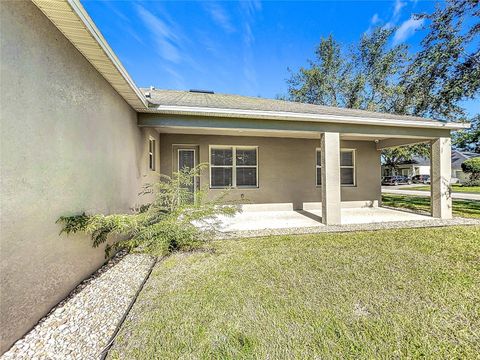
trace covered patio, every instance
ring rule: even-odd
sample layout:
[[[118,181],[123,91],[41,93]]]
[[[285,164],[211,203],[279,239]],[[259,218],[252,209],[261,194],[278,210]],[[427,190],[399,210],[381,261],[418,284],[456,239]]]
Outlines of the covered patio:
[[[452,201],[449,187],[450,179],[451,130],[465,128],[464,124],[448,123],[429,119],[348,109],[333,108],[274,100],[193,91],[183,92],[149,89],[148,93],[151,104],[149,112],[138,114],[139,127],[154,129],[160,134],[160,172],[169,175],[183,167],[208,163],[208,170],[197,179],[196,186],[208,189],[209,196],[214,197],[226,189],[230,190],[231,199],[263,209],[261,214],[247,209],[232,219],[225,219],[224,227],[233,231],[242,228],[316,227],[324,225],[341,225],[452,218]],[[413,214],[381,207],[381,152],[386,148],[427,142],[431,149],[431,216]],[[275,209],[277,204],[288,204],[289,208]]]

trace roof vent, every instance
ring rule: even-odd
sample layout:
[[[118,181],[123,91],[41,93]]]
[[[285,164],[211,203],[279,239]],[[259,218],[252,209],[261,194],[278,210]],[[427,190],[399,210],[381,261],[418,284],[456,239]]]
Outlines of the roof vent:
[[[214,91],[209,90],[195,89],[190,89],[189,92],[196,93],[213,94],[214,94]]]
[[[149,92],[145,92],[145,97],[147,98],[151,98],[151,93]]]
[[[154,86],[150,86],[150,91],[154,91],[155,89],[155,87]]]

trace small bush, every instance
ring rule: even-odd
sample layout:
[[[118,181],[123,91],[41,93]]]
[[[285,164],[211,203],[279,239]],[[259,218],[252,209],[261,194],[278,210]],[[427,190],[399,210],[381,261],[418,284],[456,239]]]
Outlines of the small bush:
[[[478,180],[471,180],[463,184],[463,187],[480,187],[480,179],[476,179]]]
[[[461,166],[463,171],[466,173],[470,174],[470,181],[473,181],[480,180],[480,157],[475,157],[477,158],[472,158],[467,160],[463,162]],[[474,185],[469,185],[472,186]]]
[[[133,210],[132,214],[120,214],[104,215],[100,214],[90,215],[83,213],[79,215],[60,217],[56,222],[63,225],[61,233],[72,233],[83,232],[90,235],[93,247],[97,247],[107,241],[110,235],[121,235],[124,239],[106,245],[105,252],[107,258],[112,251],[123,249],[131,250],[136,249],[159,256],[176,250],[190,248],[211,237],[218,229],[217,215],[224,215],[233,216],[238,209],[234,204],[225,200],[229,190],[224,191],[220,196],[212,200],[206,199],[207,188],[199,189],[192,193],[194,178],[198,176],[205,165],[199,165],[193,169],[180,170],[171,177],[162,175],[160,182],[145,186],[143,194],[152,194],[154,199],[151,203]]]

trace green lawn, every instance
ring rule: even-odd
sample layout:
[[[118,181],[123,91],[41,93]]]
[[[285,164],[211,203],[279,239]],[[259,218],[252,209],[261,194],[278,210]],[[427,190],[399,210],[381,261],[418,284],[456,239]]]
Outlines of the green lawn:
[[[480,193],[480,186],[465,187],[461,185],[457,184],[453,184],[452,187],[452,192],[471,193]],[[430,191],[430,185],[422,185],[418,186],[405,188],[405,190],[413,190]]]
[[[240,240],[218,241],[205,245],[204,251],[172,254],[157,265],[120,332],[110,354],[112,359],[275,359],[470,358],[478,358],[480,349],[480,227],[457,227],[451,228],[408,229],[367,232],[282,236]]]
[[[384,205],[402,208],[406,208],[412,210],[417,210],[430,211],[430,197],[389,194],[382,194],[382,202]],[[472,218],[480,218],[480,201],[474,200],[467,200],[453,199],[453,213],[455,216]]]

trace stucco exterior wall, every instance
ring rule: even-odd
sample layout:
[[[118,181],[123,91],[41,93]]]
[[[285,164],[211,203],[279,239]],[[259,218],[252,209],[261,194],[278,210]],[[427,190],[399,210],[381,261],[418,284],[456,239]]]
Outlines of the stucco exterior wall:
[[[104,261],[103,248],[93,249],[87,236],[80,235],[67,237],[58,235],[61,228],[55,222],[59,216],[83,212],[94,213],[126,212],[138,201],[137,195],[142,183],[156,178],[157,174],[147,170],[146,137],[151,136],[158,137],[158,133],[151,129],[140,130],[137,126],[137,115],[100,75],[31,2],[5,1],[0,3],[1,69],[1,207],[1,285],[0,328],[1,334],[0,353],[4,352],[16,339],[20,337],[81,281],[98,268]]]
[[[199,163],[209,163],[209,145],[237,145],[258,146],[258,188],[250,189],[238,189],[232,190],[232,198],[239,200],[242,194],[252,203],[293,203],[294,209],[301,209],[304,202],[321,202],[321,188],[316,186],[316,171],[315,164],[316,148],[320,148],[320,134],[318,140],[312,139],[277,138],[259,137],[225,136],[174,134],[160,134],[161,142],[161,159],[162,173],[169,175],[176,170],[176,153],[171,151],[176,144],[193,146],[197,146],[199,151]],[[380,174],[381,170],[380,161],[380,151],[376,151],[375,142],[359,141],[341,141],[341,148],[356,149],[356,186],[341,186],[341,201],[368,201],[381,200]],[[210,184],[207,170],[200,180],[202,186]],[[223,190],[211,189],[209,193],[213,195]]]

